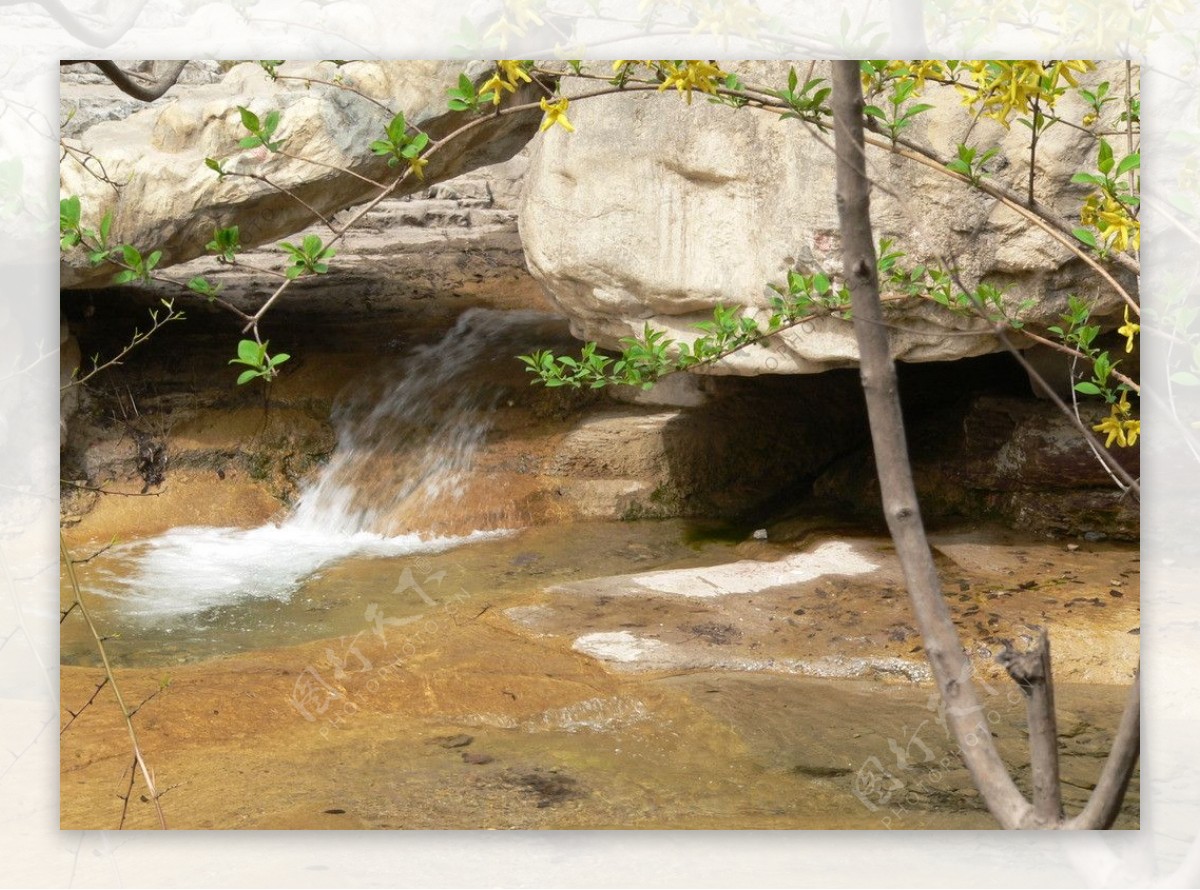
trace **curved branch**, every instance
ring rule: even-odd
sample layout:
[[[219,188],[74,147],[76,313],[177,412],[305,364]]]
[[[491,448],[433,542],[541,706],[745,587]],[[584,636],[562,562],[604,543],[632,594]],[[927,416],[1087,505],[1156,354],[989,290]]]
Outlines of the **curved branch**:
[[[184,67],[188,64],[188,60],[173,62],[171,68],[145,86],[139,84],[126,72],[110,60],[67,60],[59,62],[61,67],[85,64],[93,64],[122,92],[141,101],[150,102],[162,97],[177,81]]]
[[[39,4],[60,24],[69,35],[91,46],[106,47],[123,37],[134,23],[149,0],[137,0],[122,18],[103,31],[89,28],[76,19],[75,15],[59,0],[38,0]]]
[[[1087,803],[1079,815],[1068,821],[1066,827],[1076,829],[1109,829],[1115,821],[1138,759],[1140,748],[1140,667],[1132,685],[1113,746],[1103,768],[1100,778]]]

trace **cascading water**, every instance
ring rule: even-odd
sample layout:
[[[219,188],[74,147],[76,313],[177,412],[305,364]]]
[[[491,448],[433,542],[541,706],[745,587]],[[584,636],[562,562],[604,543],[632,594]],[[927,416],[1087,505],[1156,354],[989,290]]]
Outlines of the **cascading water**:
[[[492,367],[500,362],[512,367],[514,354],[529,340],[529,330],[550,317],[539,313],[472,310],[464,314],[442,341],[417,348],[388,379],[358,388],[340,401],[332,418],[338,430],[338,445],[329,464],[302,496],[288,526],[341,536],[367,532],[390,536],[417,529],[437,533],[444,517],[464,495],[468,470],[491,425],[493,408],[503,392]]]
[[[99,573],[91,586],[95,592],[121,598],[127,614],[148,618],[170,619],[253,600],[286,600],[318,570],[348,556],[393,557],[446,550],[472,540],[504,534],[501,510],[472,510],[473,530],[447,535],[442,519],[455,514],[466,490],[472,462],[492,423],[493,409],[505,391],[503,377],[512,374],[515,356],[558,334],[553,316],[531,312],[502,312],[476,309],[467,311],[439,342],[422,346],[371,381],[355,382],[340,399],[332,417],[339,437],[332,459],[302,494],[293,513],[282,522],[251,529],[199,527],[176,528],[159,537],[114,548],[118,569]]]

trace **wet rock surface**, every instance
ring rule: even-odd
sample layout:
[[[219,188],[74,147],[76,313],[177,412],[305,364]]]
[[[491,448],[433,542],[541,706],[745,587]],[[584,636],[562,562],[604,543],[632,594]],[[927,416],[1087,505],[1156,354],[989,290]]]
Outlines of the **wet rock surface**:
[[[348,828],[830,828],[993,828],[944,731],[934,688],[918,676],[878,672],[830,680],[778,668],[811,652],[842,664],[893,659],[922,663],[885,541],[854,541],[880,568],[866,575],[827,575],[797,584],[715,597],[630,590],[629,578],[783,557],[789,529],[772,528],[772,542],[681,544],[685,529],[669,522],[566,524],[430,556],[420,572],[449,572],[432,605],[384,596],[409,560],[353,560],[324,572],[293,598],[313,634],[307,643],[267,627],[287,623],[277,611],[229,613],[221,624],[264,628],[216,657],[201,658],[181,619],[156,636],[116,622],[118,602],[97,599],[97,619],[118,636],[109,643],[131,701],[140,702],[171,681],[139,714],[141,737],[169,794],[173,827]],[[1021,784],[1028,782],[1022,706],[1017,688],[993,670],[987,641],[1038,622],[1052,631],[1067,807],[1076,808],[1097,778],[1121,711],[1128,667],[1136,658],[1137,554],[1112,544],[1049,545],[1009,539],[990,529],[934,539],[950,605],[968,644],[1003,755]],[[111,709],[93,708],[63,738],[63,826],[114,826],[121,807],[112,790],[127,756],[125,728]],[[624,634],[663,645],[673,660],[613,662],[573,647],[588,633]],[[63,705],[72,709],[94,692],[99,671],[80,658],[62,669]],[[391,617],[412,614],[414,621],[374,627],[362,619],[370,601]],[[153,824],[153,814],[143,804],[133,809],[127,828]],[[85,583],[105,570],[106,553],[81,568]],[[1137,825],[1136,785],[1119,824]],[[821,546],[809,528],[799,552]],[[319,627],[305,609],[321,604]],[[626,574],[606,577],[603,569],[617,564]],[[215,635],[197,615],[199,635]],[[227,794],[231,777],[244,793]]]

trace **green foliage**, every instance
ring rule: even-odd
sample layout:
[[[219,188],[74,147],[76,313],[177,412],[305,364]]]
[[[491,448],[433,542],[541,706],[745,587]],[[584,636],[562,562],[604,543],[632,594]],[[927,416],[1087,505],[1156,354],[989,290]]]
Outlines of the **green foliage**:
[[[478,112],[482,110],[481,106],[493,101],[493,93],[490,89],[482,93],[477,92],[475,85],[467,75],[464,73],[459,76],[457,87],[448,90],[449,100],[448,104],[451,111],[467,111]]]
[[[957,157],[945,164],[947,168],[968,178],[973,185],[979,186],[984,175],[988,175],[984,169],[985,164],[998,153],[999,147],[992,147],[979,156],[977,148],[961,144],[957,145]]]
[[[215,253],[219,261],[227,263],[235,262],[237,252],[241,251],[239,226],[235,226],[214,229],[214,236],[206,245],[206,250]]]
[[[146,282],[150,280],[152,271],[160,260],[163,251],[155,250],[145,257],[137,248],[131,245],[123,244],[118,249],[123,267],[113,278],[113,284],[125,284],[139,279]]]
[[[67,250],[79,244],[81,239],[80,227],[81,215],[81,203],[78,196],[72,196],[60,200],[60,249]]]
[[[106,213],[102,219],[98,230],[85,229],[81,224],[82,208],[80,200],[76,195],[60,200],[60,250],[69,250],[81,245],[86,248],[90,265],[97,266],[109,259],[112,252],[109,242],[112,220],[111,212]]]
[[[276,110],[269,111],[262,120],[253,112],[244,106],[237,106],[243,127],[252,135],[242,138],[237,145],[245,150],[262,146],[270,152],[277,152],[283,141],[273,141],[271,139],[280,124],[280,112]]]
[[[869,104],[864,107],[864,113],[870,118],[877,120],[881,129],[885,131],[894,144],[901,132],[912,125],[918,115],[933,108],[930,103],[915,103],[901,110],[906,103],[916,95],[917,82],[907,76],[891,79],[892,89],[887,98],[888,111],[874,104]],[[872,63],[862,63],[867,66]]]
[[[1078,89],[1078,94],[1088,105],[1090,110],[1083,120],[1085,127],[1094,123],[1100,118],[1106,104],[1119,101],[1118,97],[1109,95],[1110,84],[1107,80],[1096,86],[1094,91],[1083,88]]]
[[[237,379],[237,385],[243,385],[255,379],[262,379],[268,382],[278,375],[277,367],[289,360],[290,356],[284,352],[270,357],[268,350],[269,341],[261,343],[246,339],[239,341],[237,358],[229,360],[229,364],[239,364],[248,366],[248,369],[242,372]]]
[[[769,320],[769,331],[774,332],[820,314],[827,314],[844,319],[851,319],[849,290],[844,286],[834,288],[828,276],[820,272],[810,275],[805,275],[795,270],[788,271],[786,288],[776,285],[769,286],[774,293],[770,300],[772,314]]]
[[[259,60],[258,63],[271,79],[274,80],[278,77],[277,68],[284,63],[284,60]]]
[[[1121,392],[1129,388],[1123,384],[1115,387],[1112,383],[1112,374],[1120,362],[1112,360],[1107,350],[1100,350],[1093,343],[1102,331],[1100,324],[1090,324],[1091,308],[1088,303],[1072,294],[1068,300],[1068,311],[1061,316],[1062,324],[1049,327],[1049,332],[1057,336],[1067,345],[1077,350],[1091,365],[1091,378],[1074,384],[1075,391],[1087,395],[1101,395],[1109,405],[1117,402]]]
[[[741,108],[748,104],[749,99],[744,96],[721,93],[708,99],[709,103],[725,105],[734,108]],[[738,91],[745,91],[745,86],[738,74],[730,72],[725,79],[723,85],[726,89]]]
[[[789,70],[787,89],[767,92],[788,105],[790,110],[781,114],[780,119],[797,119],[824,128],[828,126],[827,119],[832,116],[832,110],[825,103],[831,92],[830,86],[820,86],[827,81],[823,78],[811,78],[797,91],[799,80],[794,67]]]
[[[195,276],[188,281],[186,285],[188,289],[207,298],[211,303],[219,293],[222,286],[218,283],[214,284],[202,276]]]
[[[1136,217],[1141,200],[1136,193],[1138,184],[1136,173],[1140,168],[1140,151],[1131,152],[1117,161],[1111,145],[1106,139],[1099,138],[1096,172],[1077,172],[1071,178],[1072,183],[1090,186],[1093,190],[1084,202],[1080,216],[1081,226],[1074,229],[1073,234],[1081,241],[1104,255],[1111,250],[1122,251],[1140,246],[1140,223]]]
[[[937,265],[918,264],[907,268],[899,262],[906,254],[892,249],[893,241],[881,238],[879,266],[881,283],[890,289],[911,297],[931,301],[959,315],[981,317],[993,324],[1001,324],[1018,331],[1023,325],[1020,315],[1035,304],[1036,300],[1028,299],[1013,307],[1004,300],[1004,289],[983,281],[972,289],[964,290],[958,287],[952,272]]]
[[[308,274],[323,274],[329,271],[327,261],[336,254],[336,249],[324,247],[322,240],[319,236],[310,234],[305,236],[300,245],[295,245],[289,242],[282,242],[279,246],[287,252],[291,259],[291,264],[284,273],[289,280]]]
[[[395,115],[385,128],[385,139],[371,142],[370,149],[375,155],[388,157],[388,167],[394,167],[403,161],[408,163],[420,175],[420,165],[413,163],[417,161],[429,142],[429,136],[423,132],[418,132],[411,136],[407,134],[408,125],[402,112]]]

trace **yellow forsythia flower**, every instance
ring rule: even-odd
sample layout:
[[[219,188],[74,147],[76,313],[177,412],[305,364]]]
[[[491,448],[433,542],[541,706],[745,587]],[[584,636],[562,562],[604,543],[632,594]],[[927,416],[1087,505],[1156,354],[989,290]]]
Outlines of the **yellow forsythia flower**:
[[[1111,405],[1110,415],[1098,424],[1093,426],[1093,430],[1107,434],[1105,447],[1110,448],[1115,441],[1120,447],[1129,447],[1135,445],[1140,434],[1140,420],[1126,419],[1131,410],[1126,391],[1122,391],[1119,401]]]
[[[574,132],[574,127],[565,116],[570,101],[564,97],[555,102],[551,103],[545,98],[540,99],[540,106],[545,113],[545,117],[540,127],[540,131],[545,131],[557,123],[569,132]]]
[[[715,64],[700,60],[688,60],[681,67],[669,61],[662,66],[667,78],[659,87],[660,92],[673,86],[686,96],[687,103],[690,104],[693,90],[699,90],[707,94],[716,95],[716,87],[722,83],[728,75]]]
[[[1127,338],[1126,347],[1126,352],[1129,353],[1133,351],[1135,335],[1140,331],[1140,325],[1130,321],[1129,308],[1127,305],[1124,312],[1124,319],[1125,323],[1122,327],[1118,328],[1118,333]]]
[[[514,88],[519,85],[519,81],[531,83],[531,78],[519,60],[497,60],[496,64],[499,71],[503,73],[508,83]]]
[[[492,101],[494,105],[498,106],[502,98],[502,91],[515,92],[516,87],[496,73],[480,87],[480,94],[492,91]]]
[[[1131,246],[1135,249],[1140,248],[1140,221],[1131,216],[1127,207],[1108,194],[1097,192],[1087,198],[1081,210],[1081,223],[1094,226],[1101,234],[1107,246],[1118,251],[1125,251]]]
[[[1028,113],[1035,99],[1047,107],[1052,107],[1066,87],[1060,85],[1060,80],[1073,87],[1079,84],[1074,74],[1090,70],[1095,64],[1085,60],[1057,60],[1047,67],[1037,60],[1000,61],[992,60],[964,61],[962,65],[974,82],[976,89],[972,90],[963,85],[958,88],[965,104],[972,107],[981,106],[981,113],[998,121],[1007,129],[1012,116]]]

